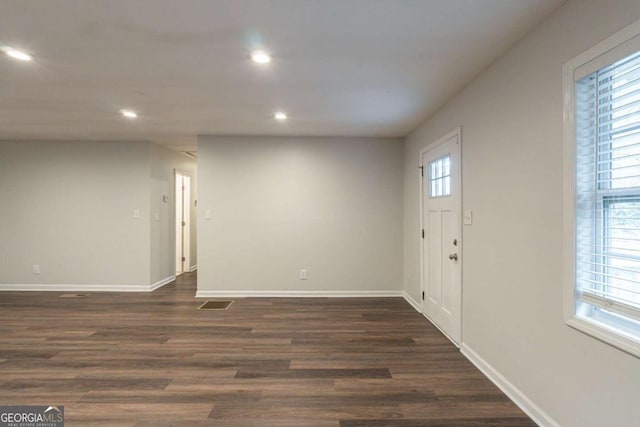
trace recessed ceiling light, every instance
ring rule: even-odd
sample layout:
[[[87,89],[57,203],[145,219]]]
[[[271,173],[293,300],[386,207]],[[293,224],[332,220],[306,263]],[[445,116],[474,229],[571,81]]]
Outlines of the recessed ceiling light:
[[[277,112],[274,114],[274,118],[280,121],[283,121],[287,119],[287,114],[283,112]]]
[[[137,113],[135,111],[123,109],[123,110],[120,111],[123,116],[133,119],[138,117]]]
[[[251,53],[251,59],[255,62],[260,64],[264,64],[268,63],[272,60],[271,59],[270,55],[263,51],[255,51]]]
[[[8,49],[5,49],[5,53],[9,56],[15,59],[23,61],[30,61],[34,58],[33,57],[25,52],[10,48],[6,48]]]

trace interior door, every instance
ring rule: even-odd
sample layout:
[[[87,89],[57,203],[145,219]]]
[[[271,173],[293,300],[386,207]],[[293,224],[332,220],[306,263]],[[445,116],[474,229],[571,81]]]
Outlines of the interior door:
[[[422,269],[423,313],[458,345],[461,339],[461,266],[460,181],[460,131],[455,131],[440,140],[422,152],[421,157],[422,174],[421,179],[422,225]]]
[[[190,260],[189,254],[190,242],[189,240],[190,234],[190,176],[184,175],[176,171],[175,176],[176,190],[175,188],[176,226],[176,275],[186,272],[190,270]]]

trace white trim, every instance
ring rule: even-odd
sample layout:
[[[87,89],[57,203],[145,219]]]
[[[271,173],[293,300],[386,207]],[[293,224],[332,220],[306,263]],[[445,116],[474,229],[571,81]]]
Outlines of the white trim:
[[[466,343],[462,343],[460,347],[461,353],[504,393],[537,424],[544,427],[560,427],[560,424],[555,421],[550,415],[545,412],[530,399],[520,390],[510,382],[485,360],[468,346]]]
[[[205,298],[224,297],[228,298],[259,297],[293,297],[297,298],[304,297],[320,297],[343,298],[387,297],[403,297],[403,291],[230,291],[217,291],[197,290],[195,298]]]
[[[149,285],[95,284],[0,284],[0,291],[23,292],[151,292],[175,280],[177,276],[173,275],[165,278],[153,284]]]
[[[457,343],[428,316],[423,312],[419,303],[414,299],[406,292],[403,292],[403,297],[417,312],[421,314],[435,327],[448,339],[458,348],[461,346]]]
[[[405,300],[417,311],[420,313],[422,313],[420,304],[410,295],[405,291],[403,291],[402,295]]]
[[[176,280],[176,276],[172,275],[165,278],[155,283],[150,286],[149,291],[153,291],[163,286]]]
[[[460,284],[460,316],[459,329],[460,343],[463,340],[462,295],[463,288],[462,263],[464,259],[463,248],[462,221],[463,212],[462,209],[462,191],[463,187],[462,162],[462,126],[458,126],[434,142],[420,150],[419,155],[418,165],[422,172],[419,176],[419,226],[418,235],[421,236],[424,225],[423,221],[424,215],[423,185],[424,181],[423,177],[425,165],[422,164],[423,155],[434,148],[455,136],[458,138],[458,172],[457,176],[458,184],[457,200],[458,210],[458,225],[459,247],[458,252],[460,256],[460,260],[458,264]],[[420,283],[421,291],[426,293],[424,275],[424,239],[420,236]],[[424,312],[424,300],[419,311],[428,318]],[[459,345],[445,333],[445,334],[457,347]],[[442,329],[429,319],[440,331]]]
[[[435,322],[425,313],[422,313],[423,316],[451,342],[455,347],[460,348],[460,344],[456,342],[453,338],[449,336],[447,332],[446,332]]]
[[[191,225],[192,209],[196,209],[191,204],[193,192],[192,186],[194,179],[193,172],[178,168],[174,168],[173,195],[174,193],[173,216],[173,223],[174,235],[178,220],[176,214],[178,203],[178,195],[176,187],[177,185],[178,175],[184,176],[189,178],[188,199],[186,205],[188,209],[187,215],[184,219],[185,224],[183,232],[185,237],[184,240],[183,254],[185,259],[183,265],[189,266],[191,259]],[[173,269],[176,270],[177,266],[177,236],[175,236],[173,248]],[[184,201],[181,200],[182,210],[184,210]],[[187,272],[186,270],[184,271],[180,271],[180,274]],[[194,270],[189,270],[190,272]]]
[[[638,342],[619,333],[611,331],[606,325],[602,325],[576,316],[571,318],[566,321],[568,325],[577,330],[601,341],[607,344],[612,345],[636,357],[640,357],[640,346]]]
[[[564,64],[563,71],[570,70],[572,81],[574,70],[624,43],[628,41],[636,36],[640,35],[640,20],[638,20],[589,49]]]
[[[564,210],[563,224],[564,228],[563,256],[564,272],[564,318],[565,322],[574,317],[575,309],[575,285],[574,281],[575,273],[574,256],[575,250],[575,134],[574,96],[575,92],[573,73],[575,67],[573,60],[563,65],[563,86],[564,106],[563,110],[564,128],[563,160]]]
[[[189,272],[193,272],[197,270],[198,266],[196,263],[195,265],[190,267]]]
[[[152,292],[152,285],[142,285],[88,284],[0,284],[0,291],[21,292]]]
[[[575,81],[574,74],[579,67],[608,52],[640,34],[640,19],[622,30],[567,62],[563,66],[563,178],[564,192],[563,209],[564,213],[563,224],[563,279],[564,283],[563,296],[563,317],[568,326],[636,356],[640,356],[640,345],[635,342],[604,328],[576,316],[575,263],[575,147]]]

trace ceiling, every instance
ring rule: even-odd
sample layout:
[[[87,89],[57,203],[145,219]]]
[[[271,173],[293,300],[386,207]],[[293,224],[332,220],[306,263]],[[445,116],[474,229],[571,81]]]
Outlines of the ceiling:
[[[558,0],[81,0],[0,0],[0,46],[10,46],[33,54],[33,62],[22,62],[0,55],[0,139],[150,140],[182,150],[194,150],[198,134],[239,135],[381,136],[405,136],[564,1]],[[260,48],[272,53],[272,63],[261,66],[249,60],[250,51]],[[118,114],[123,107],[135,110],[141,115],[134,121]],[[272,119],[275,110],[286,110],[290,118],[282,123]]]

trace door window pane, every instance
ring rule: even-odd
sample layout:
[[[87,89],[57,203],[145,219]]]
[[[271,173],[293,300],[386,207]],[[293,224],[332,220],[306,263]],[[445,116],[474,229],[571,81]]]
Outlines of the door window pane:
[[[428,174],[430,182],[429,184],[430,192],[429,196],[432,198],[439,197],[450,196],[451,192],[451,171],[450,156],[448,155],[435,160],[434,160],[429,163],[429,174]]]

